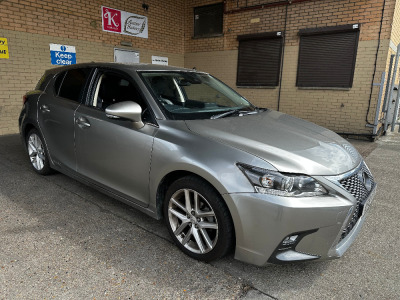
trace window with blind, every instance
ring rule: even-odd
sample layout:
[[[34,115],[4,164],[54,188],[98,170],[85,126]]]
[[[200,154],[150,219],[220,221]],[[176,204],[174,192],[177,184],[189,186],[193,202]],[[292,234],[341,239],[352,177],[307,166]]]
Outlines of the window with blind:
[[[349,25],[322,28],[304,29],[299,31],[300,39],[297,77],[296,86],[301,87],[339,88],[352,88],[359,35],[359,24]]]
[[[265,87],[278,86],[280,73],[282,45],[282,32],[269,32],[269,33],[245,35],[239,36],[238,35],[239,45],[237,75],[237,86],[241,87]]]
[[[218,36],[222,35],[223,31],[223,2],[215,4],[204,6],[194,8],[194,38],[207,37]]]

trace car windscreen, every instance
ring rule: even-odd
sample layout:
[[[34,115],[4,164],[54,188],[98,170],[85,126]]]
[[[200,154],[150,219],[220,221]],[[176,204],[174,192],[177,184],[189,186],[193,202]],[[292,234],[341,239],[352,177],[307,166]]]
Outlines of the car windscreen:
[[[196,72],[164,71],[159,71],[155,72],[140,72],[141,77],[168,118],[179,120],[206,119],[233,111],[254,111],[255,107],[244,98],[220,81],[208,74]]]

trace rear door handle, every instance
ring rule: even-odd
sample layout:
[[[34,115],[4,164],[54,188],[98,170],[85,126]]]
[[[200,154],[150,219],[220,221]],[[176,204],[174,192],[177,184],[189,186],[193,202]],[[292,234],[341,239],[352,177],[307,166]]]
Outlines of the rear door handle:
[[[47,113],[51,111],[50,110],[48,106],[49,105],[45,105],[45,104],[40,107],[40,108],[43,113]]]
[[[81,128],[84,129],[82,128],[87,128],[91,126],[90,122],[84,117],[80,117],[75,119],[75,123]]]

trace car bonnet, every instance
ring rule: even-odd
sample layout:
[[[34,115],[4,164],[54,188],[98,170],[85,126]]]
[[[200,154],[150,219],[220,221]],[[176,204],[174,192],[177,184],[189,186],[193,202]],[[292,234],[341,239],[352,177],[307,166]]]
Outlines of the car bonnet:
[[[235,116],[212,120],[189,120],[185,121],[190,131],[252,154],[268,162],[281,172],[298,173],[310,175],[336,175],[347,172],[357,166],[361,162],[361,157],[355,148],[345,140],[333,132],[329,130],[309,122],[275,111],[268,110],[254,115]],[[209,149],[211,156],[213,149]]]

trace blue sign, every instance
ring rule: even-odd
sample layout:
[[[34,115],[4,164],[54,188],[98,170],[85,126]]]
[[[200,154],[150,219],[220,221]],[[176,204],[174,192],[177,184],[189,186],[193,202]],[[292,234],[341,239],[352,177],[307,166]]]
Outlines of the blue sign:
[[[76,64],[76,53],[75,46],[62,45],[58,44],[50,44],[51,64],[54,65],[69,65]]]

